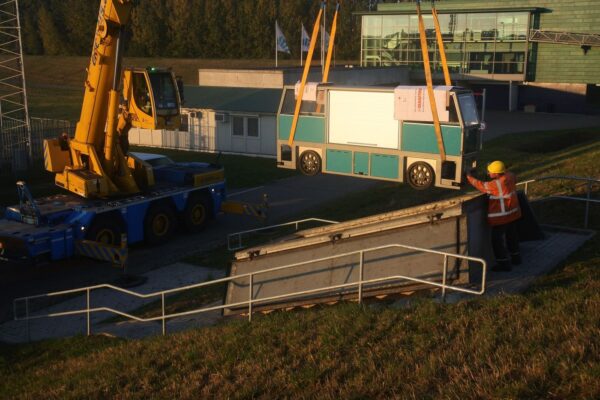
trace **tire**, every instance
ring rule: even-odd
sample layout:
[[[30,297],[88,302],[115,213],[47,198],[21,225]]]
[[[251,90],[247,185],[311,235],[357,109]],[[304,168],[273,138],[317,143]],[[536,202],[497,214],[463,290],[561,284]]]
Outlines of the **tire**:
[[[117,221],[115,216],[111,217],[107,215],[105,216],[97,216],[85,236],[87,240],[118,246],[121,244],[121,235],[123,232],[123,226]]]
[[[187,203],[182,215],[182,219],[183,225],[186,231],[192,233],[196,233],[203,230],[212,216],[212,209],[213,209],[211,200],[207,194],[193,194],[188,198]]]
[[[144,237],[147,244],[154,245],[158,245],[166,242],[170,240],[175,232],[176,224],[176,216],[174,210],[169,205],[161,204],[153,204],[149,209],[144,220]]]
[[[432,167],[428,163],[421,161],[414,163],[410,165],[407,171],[407,181],[411,187],[417,190],[425,190],[431,187],[435,182],[435,173]]]
[[[302,153],[298,161],[298,167],[302,173],[307,176],[314,176],[321,172],[322,162],[321,158],[317,152],[309,150]]]

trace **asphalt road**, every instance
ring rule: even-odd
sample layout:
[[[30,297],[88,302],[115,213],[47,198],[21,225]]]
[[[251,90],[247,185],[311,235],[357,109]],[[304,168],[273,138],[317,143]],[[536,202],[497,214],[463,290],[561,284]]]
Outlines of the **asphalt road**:
[[[70,260],[44,264],[34,267],[27,267],[8,264],[0,265],[0,322],[12,318],[12,300],[15,298],[111,282],[119,278],[121,271],[96,261],[80,258]],[[292,216],[355,192],[362,191],[381,183],[372,180],[330,175],[319,175],[314,177],[299,176],[276,181],[260,187],[230,193],[230,199],[256,203],[262,203],[263,194],[267,194],[270,200],[269,223],[287,222]],[[206,250],[226,242],[228,234],[262,226],[259,221],[249,217],[230,215],[221,215],[202,232],[197,234],[179,234],[169,242],[157,247],[138,245],[130,249],[128,269],[131,274],[140,274],[173,263],[186,256]]]

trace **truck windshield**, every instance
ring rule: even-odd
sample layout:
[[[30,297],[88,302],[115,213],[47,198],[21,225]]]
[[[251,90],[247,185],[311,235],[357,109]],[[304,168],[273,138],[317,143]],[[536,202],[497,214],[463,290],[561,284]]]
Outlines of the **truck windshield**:
[[[157,114],[162,116],[177,115],[179,112],[179,107],[177,97],[177,89],[170,73],[149,73]]]
[[[322,115],[324,112],[324,97],[325,93],[324,90],[319,90],[318,95],[318,101],[311,101],[303,100],[301,106],[300,115]],[[282,114],[286,114],[293,115],[295,111],[296,101],[295,93],[293,88],[291,89],[286,89],[281,111]]]
[[[470,126],[479,124],[479,119],[475,101],[473,95],[469,93],[465,93],[458,95],[458,96],[461,113],[464,121],[464,126]]]

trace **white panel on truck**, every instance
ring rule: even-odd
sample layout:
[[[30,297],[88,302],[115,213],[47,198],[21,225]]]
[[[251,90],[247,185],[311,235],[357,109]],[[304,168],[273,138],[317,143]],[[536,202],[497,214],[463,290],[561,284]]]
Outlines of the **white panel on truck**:
[[[399,122],[394,119],[394,92],[371,91],[329,90],[329,143],[367,146],[394,149],[399,149]]]
[[[395,118],[400,121],[414,121],[433,122],[431,107],[426,86],[399,86],[394,89],[395,105]],[[448,91],[453,87],[445,86],[434,87],[434,94],[440,122],[449,122],[449,112],[447,111],[448,103]]]

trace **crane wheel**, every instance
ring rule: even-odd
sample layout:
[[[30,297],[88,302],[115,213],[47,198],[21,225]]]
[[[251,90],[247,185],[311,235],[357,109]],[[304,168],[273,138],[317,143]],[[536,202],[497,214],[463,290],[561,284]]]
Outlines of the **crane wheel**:
[[[175,232],[176,224],[176,218],[175,213],[170,205],[160,204],[150,205],[144,221],[144,235],[146,243],[153,245],[158,245],[169,241]]]
[[[311,150],[307,150],[302,153],[298,161],[298,167],[303,174],[309,176],[314,176],[321,172],[322,164],[321,158],[317,152]]]
[[[183,224],[186,230],[191,233],[201,232],[205,227],[212,215],[212,203],[207,194],[194,194],[189,197],[185,208],[182,217]]]
[[[121,235],[123,231],[121,224],[113,218],[107,215],[107,216],[97,216],[85,236],[85,239],[101,243],[118,246],[121,242]]]

